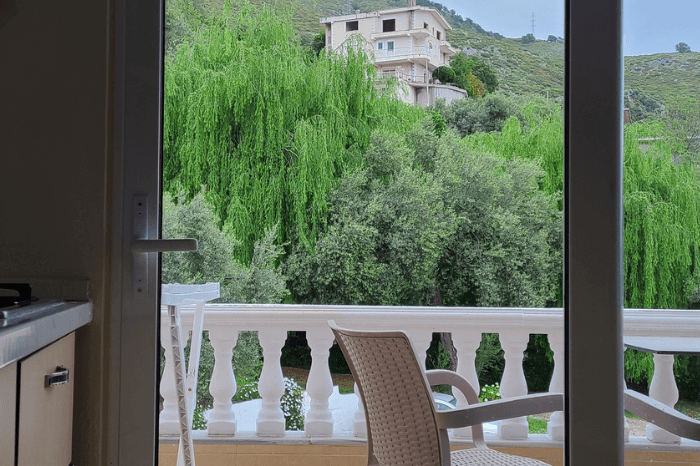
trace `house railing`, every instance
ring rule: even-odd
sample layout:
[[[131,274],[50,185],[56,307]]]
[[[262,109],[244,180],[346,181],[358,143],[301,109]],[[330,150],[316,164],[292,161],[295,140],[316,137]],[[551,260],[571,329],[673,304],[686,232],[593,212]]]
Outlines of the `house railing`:
[[[399,80],[407,82],[426,84],[426,79],[424,75],[412,75],[405,73],[397,71],[383,71],[379,73],[382,78],[386,79],[395,77]]]
[[[439,56],[439,49],[436,47],[430,48],[426,46],[417,46],[413,47],[396,47],[391,50],[387,48],[374,50],[375,60],[398,58],[413,56],[421,56],[428,57],[432,56],[437,57]]]
[[[458,372],[475,387],[479,387],[474,358],[483,333],[497,333],[504,351],[505,366],[499,390],[504,398],[527,394],[527,387],[523,366],[523,355],[531,334],[547,334],[555,365],[548,391],[559,393],[564,391],[563,309],[421,307],[258,305],[209,304],[205,308],[204,329],[208,330],[215,357],[210,393],[213,397],[213,408],[208,415],[207,434],[211,436],[231,436],[239,434],[231,400],[237,390],[231,358],[240,331],[256,331],[263,350],[264,363],[258,386],[262,402],[256,423],[257,437],[285,437],[285,422],[279,401],[285,388],[279,359],[288,331],[305,331],[311,354],[312,362],[306,388],[311,404],[305,416],[305,435],[309,437],[333,437],[333,418],[329,409],[329,399],[333,390],[328,358],[334,337],[327,323],[331,319],[341,326],[357,329],[400,329],[409,333],[423,365],[434,332],[450,332],[458,355]],[[700,310],[651,310],[625,309],[624,314],[624,336],[658,336],[697,337],[700,333]],[[160,435],[174,435],[178,433],[176,398],[168,332],[161,332],[161,343],[165,351],[165,371],[161,383],[161,394],[164,399],[160,420]],[[504,440],[527,440],[529,435],[526,417],[498,421],[497,437]],[[548,425],[548,439],[562,442],[564,434],[564,413],[552,413]],[[363,407],[358,403],[354,418],[353,436],[366,437]],[[194,306],[183,306],[181,314],[183,330],[191,329]],[[677,393],[672,371],[665,371],[664,390]],[[452,434],[458,438],[470,438],[469,429],[459,429]],[[460,393],[454,393],[459,407],[467,403]],[[162,309],[163,326],[167,324],[167,313]],[[661,398],[672,399],[674,393],[663,393]]]

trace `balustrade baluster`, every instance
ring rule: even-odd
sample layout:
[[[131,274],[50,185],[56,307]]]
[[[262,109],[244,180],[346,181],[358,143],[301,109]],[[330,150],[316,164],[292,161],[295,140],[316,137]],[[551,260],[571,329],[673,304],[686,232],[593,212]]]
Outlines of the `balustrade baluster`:
[[[427,349],[428,350],[432,341],[432,333],[429,329],[419,328],[413,328],[407,331],[409,334],[412,342],[416,351],[416,356],[424,371],[426,366]]]
[[[161,345],[164,349],[164,371],[161,378],[160,385],[160,394],[163,398],[163,409],[160,413],[159,420],[159,431],[160,435],[179,435],[180,431],[177,398],[173,361],[173,353],[169,328],[170,322],[166,313],[161,319],[161,326],[163,330],[161,333]]]
[[[357,384],[355,382],[354,387],[354,393],[356,394],[358,401],[357,408],[354,415],[353,422],[353,436],[358,437],[367,437],[366,421],[364,407],[362,402]]]
[[[553,352],[554,368],[549,388],[549,393],[564,393],[565,389],[564,370],[564,360],[565,356],[564,347],[564,339],[563,330],[557,330],[548,334],[548,338],[549,344]],[[547,434],[548,438],[554,441],[564,441],[565,419],[563,410],[552,413],[547,425]]]
[[[229,326],[219,324],[209,329],[209,336],[214,352],[214,366],[210,383],[209,391],[213,398],[213,409],[208,413],[207,429],[208,435],[235,435],[237,424],[231,400],[237,390],[236,382],[232,364],[232,351],[238,339],[238,330]]]
[[[523,370],[523,354],[527,347],[529,339],[529,334],[521,330],[512,329],[501,331],[499,335],[500,342],[505,354],[505,367],[500,389],[502,398],[510,398],[525,395],[527,394],[527,385]],[[522,440],[528,438],[528,423],[526,417],[518,417],[518,418],[502,420],[498,422],[498,435],[501,439],[510,440]]]
[[[481,332],[477,331],[467,331],[463,332],[452,332],[453,343],[457,351],[458,363],[456,372],[467,380],[479,395],[480,388],[475,365],[476,353],[481,341]],[[462,392],[453,387],[453,394],[456,399],[458,408],[464,407],[469,404]],[[458,438],[472,438],[471,427],[454,429],[454,436]]]
[[[333,334],[329,327],[326,325],[322,327],[312,328],[307,331],[307,340],[311,351],[312,363],[307,383],[306,391],[310,398],[310,408],[305,418],[304,424],[306,436],[333,436],[333,418],[329,406],[329,398],[333,392],[332,380],[328,363],[329,357],[329,351],[334,339]]]
[[[674,407],[679,398],[679,394],[673,372],[674,356],[670,354],[653,354],[654,366],[654,373],[649,388],[649,396],[653,399],[661,402],[670,407]],[[647,439],[653,443],[666,444],[673,444],[680,443],[680,437],[652,424],[648,424],[646,428]]]
[[[284,393],[284,384],[280,361],[281,351],[286,338],[286,328],[271,327],[260,329],[258,335],[263,351],[264,362],[258,388],[259,393],[262,399],[262,408],[258,415],[256,426],[257,435],[263,437],[283,437],[285,433],[285,418],[280,406],[281,397]]]

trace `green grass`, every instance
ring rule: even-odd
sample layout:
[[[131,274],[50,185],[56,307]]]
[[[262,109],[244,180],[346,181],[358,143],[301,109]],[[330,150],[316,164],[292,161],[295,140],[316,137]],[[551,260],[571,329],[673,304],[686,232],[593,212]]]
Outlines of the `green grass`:
[[[529,429],[528,429],[530,434],[542,434],[547,433],[547,420],[531,416],[528,416],[527,418]]]

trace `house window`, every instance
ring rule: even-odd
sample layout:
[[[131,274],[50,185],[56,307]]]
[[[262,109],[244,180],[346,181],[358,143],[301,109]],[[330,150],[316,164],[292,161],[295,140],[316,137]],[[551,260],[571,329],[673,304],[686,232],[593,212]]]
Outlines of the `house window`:
[[[441,33],[442,32],[438,31],[436,33],[436,38],[439,40],[441,40]]]
[[[346,22],[346,31],[355,31],[359,30],[359,22],[357,21],[348,21],[350,22]]]
[[[429,27],[428,23],[424,22],[424,29],[428,29],[429,31]]]
[[[377,50],[380,51],[384,49],[384,43],[382,42],[378,42],[377,45]]]
[[[387,44],[387,51],[389,52],[393,52],[394,50],[394,41],[388,41]]]
[[[395,19],[391,19],[389,20],[383,20],[383,32],[392,32],[396,30],[395,23]]]

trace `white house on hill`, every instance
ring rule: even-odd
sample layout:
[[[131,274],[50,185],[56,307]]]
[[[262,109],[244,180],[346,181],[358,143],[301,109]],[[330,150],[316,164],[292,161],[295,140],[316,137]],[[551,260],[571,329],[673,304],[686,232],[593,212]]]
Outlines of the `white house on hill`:
[[[466,97],[466,91],[456,87],[433,83],[432,76],[433,70],[440,66],[449,66],[450,57],[458,53],[446,39],[446,33],[451,27],[437,9],[415,5],[415,0],[408,0],[408,6],[399,8],[369,12],[323,18],[319,21],[326,26],[326,49],[334,51],[346,45],[351,37],[360,34],[371,48],[375,66],[380,74],[394,76],[404,84],[401,97],[404,101],[425,106],[432,104],[437,98],[445,98],[448,103],[453,99]]]

